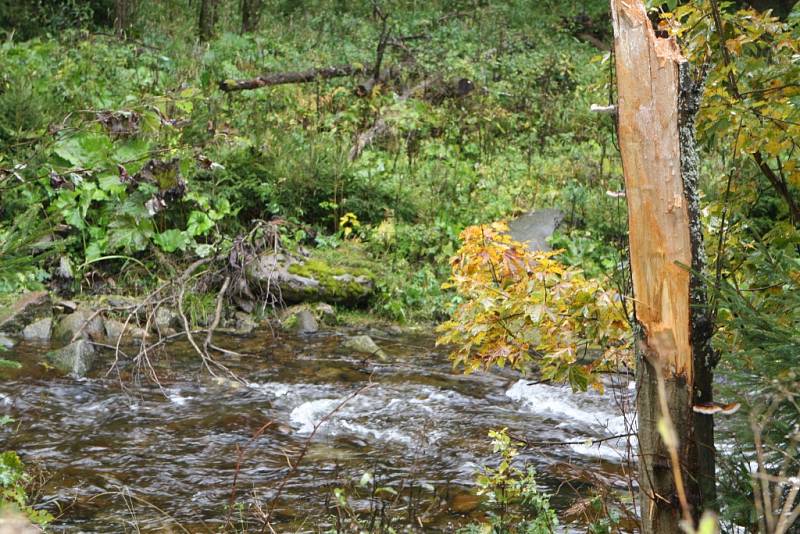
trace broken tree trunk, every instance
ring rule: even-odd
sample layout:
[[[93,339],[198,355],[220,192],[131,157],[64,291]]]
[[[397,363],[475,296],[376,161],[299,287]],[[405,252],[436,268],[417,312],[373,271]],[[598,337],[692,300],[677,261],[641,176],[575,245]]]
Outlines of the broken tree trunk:
[[[244,80],[224,80],[219,83],[219,87],[222,91],[229,92],[255,89],[267,86],[298,83],[309,83],[317,80],[351,76],[366,73],[368,68],[352,65],[340,65],[318,68],[312,68],[304,71],[268,73],[252,79]]]
[[[714,507],[715,495],[713,425],[711,416],[692,412],[693,403],[712,402],[712,374],[716,359],[710,346],[711,324],[707,311],[705,287],[699,276],[705,265],[697,191],[697,158],[694,141],[694,116],[699,105],[701,81],[693,82],[688,64],[674,39],[656,38],[641,0],[611,0],[618,93],[618,133],[626,186],[629,215],[630,256],[637,327],[637,358],[640,509],[643,533],[680,533],[679,522],[686,511],[695,518],[705,509]],[[658,379],[664,378],[667,406],[678,440],[678,462],[689,510],[682,510],[670,455],[657,429],[663,415],[660,409]]]

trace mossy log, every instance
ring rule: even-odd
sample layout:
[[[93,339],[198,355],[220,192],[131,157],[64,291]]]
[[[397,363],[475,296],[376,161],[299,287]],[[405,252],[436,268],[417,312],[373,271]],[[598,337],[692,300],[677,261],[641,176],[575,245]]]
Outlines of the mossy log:
[[[337,267],[317,259],[298,259],[282,254],[263,254],[248,264],[246,271],[247,281],[251,291],[264,296],[269,295],[284,303],[291,304],[303,302],[325,302],[353,306],[359,306],[367,302],[374,290],[374,276],[366,270]]]

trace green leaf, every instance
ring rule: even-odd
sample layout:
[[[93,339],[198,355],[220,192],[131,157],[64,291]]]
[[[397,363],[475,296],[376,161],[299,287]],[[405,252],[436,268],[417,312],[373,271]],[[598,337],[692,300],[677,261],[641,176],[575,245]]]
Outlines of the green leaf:
[[[359,484],[361,487],[366,487],[370,485],[374,480],[374,478],[371,472],[367,471],[362,474],[362,475],[360,479]]]
[[[127,217],[125,217],[112,221],[109,225],[109,233],[108,246],[110,251],[124,250],[128,252],[134,252],[144,250],[147,246],[149,239],[153,234],[152,224],[150,220],[143,220],[137,225],[135,221]]]
[[[129,163],[145,159],[148,156],[150,147],[148,142],[143,139],[129,139],[117,144],[114,150],[113,159],[115,163]]]
[[[195,254],[201,258],[205,258],[211,255],[214,251],[214,246],[209,244],[199,244],[195,246]]]
[[[126,187],[121,183],[118,174],[112,173],[102,173],[98,178],[98,186],[103,191],[118,194],[125,191]]]
[[[0,454],[0,486],[4,487],[8,487],[21,479],[24,475],[24,467],[21,461],[15,452],[11,451],[7,451]]]
[[[160,248],[166,252],[171,253],[177,250],[185,251],[187,247],[191,242],[191,238],[184,232],[176,229],[171,229],[154,236],[153,240]]]
[[[109,156],[113,148],[111,140],[105,133],[99,132],[81,132],[76,135],[67,138],[63,138],[56,142],[54,149],[55,154],[68,162],[75,167],[90,169],[98,167],[108,163]]]
[[[23,366],[19,362],[10,360],[2,359],[0,359],[0,368],[15,369],[19,369]]]
[[[214,227],[214,223],[206,213],[195,210],[191,212],[187,226],[187,230],[191,236],[196,236],[205,235],[208,231]]]

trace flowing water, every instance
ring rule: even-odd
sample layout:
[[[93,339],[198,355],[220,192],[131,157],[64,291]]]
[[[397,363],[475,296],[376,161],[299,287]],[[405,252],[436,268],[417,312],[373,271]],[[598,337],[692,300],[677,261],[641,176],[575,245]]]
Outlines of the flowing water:
[[[364,472],[372,473],[377,483],[398,492],[391,509],[407,516],[425,532],[445,532],[470,521],[478,512],[463,495],[471,489],[480,466],[494,461],[487,431],[505,426],[515,435],[539,442],[571,442],[565,446],[543,445],[522,454],[537,469],[540,483],[550,492],[559,492],[553,501],[555,507],[566,508],[586,486],[575,473],[584,470],[609,481],[619,479],[626,452],[624,439],[612,439],[591,446],[584,441],[626,433],[626,424],[618,403],[630,397],[626,379],[615,379],[603,397],[595,393],[571,394],[565,387],[532,383],[509,371],[465,375],[453,370],[444,350],[435,348],[431,335],[394,334],[368,330],[389,356],[386,361],[366,359],[345,349],[341,332],[299,337],[264,333],[248,338],[218,338],[218,342],[244,355],[223,359],[244,383],[203,373],[197,357],[187,345],[173,344],[156,362],[161,387],[144,379],[135,381],[135,369],[122,367],[122,375],[98,373],[83,381],[57,377],[37,362],[49,346],[21,344],[3,357],[23,361],[26,367],[0,378],[0,415],[11,415],[18,423],[0,428],[1,447],[20,450],[26,463],[41,467],[48,475],[40,499],[59,519],[54,532],[100,532],[153,531],[178,522],[190,532],[213,532],[226,521],[228,503],[261,503],[266,509],[285,479],[273,516],[276,532],[317,531],[330,522],[333,488],[350,486],[353,509],[368,510],[371,499],[356,487]],[[294,474],[287,465],[307,444],[307,453]]]

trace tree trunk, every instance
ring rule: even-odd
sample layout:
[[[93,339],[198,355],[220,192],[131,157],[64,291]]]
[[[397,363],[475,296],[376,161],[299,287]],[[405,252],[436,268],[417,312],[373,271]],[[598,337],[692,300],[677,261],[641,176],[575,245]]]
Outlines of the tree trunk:
[[[639,474],[642,532],[677,534],[683,510],[669,451],[659,433],[658,423],[663,417],[659,395],[659,377],[664,379],[667,409],[679,441],[677,451],[680,478],[684,484],[688,512],[695,518],[706,508],[715,506],[715,463],[712,416],[694,413],[692,405],[712,401],[712,378],[716,359],[710,345],[711,323],[707,310],[705,285],[699,276],[705,265],[697,190],[697,158],[694,139],[694,117],[699,105],[701,80],[692,81],[689,65],[673,39],[656,38],[641,0],[611,0],[618,93],[618,133],[628,200],[630,252],[635,308],[637,347]]]
[[[216,20],[216,14],[217,0],[201,0],[200,7],[199,21],[198,28],[200,40],[204,42],[210,40],[214,34],[214,28]]]
[[[121,39],[124,39],[132,24],[136,6],[136,0],[115,0],[115,10],[114,27],[116,35]]]
[[[262,0],[240,0],[241,24],[241,33],[250,33],[256,30],[257,27],[260,20],[262,7]]]

